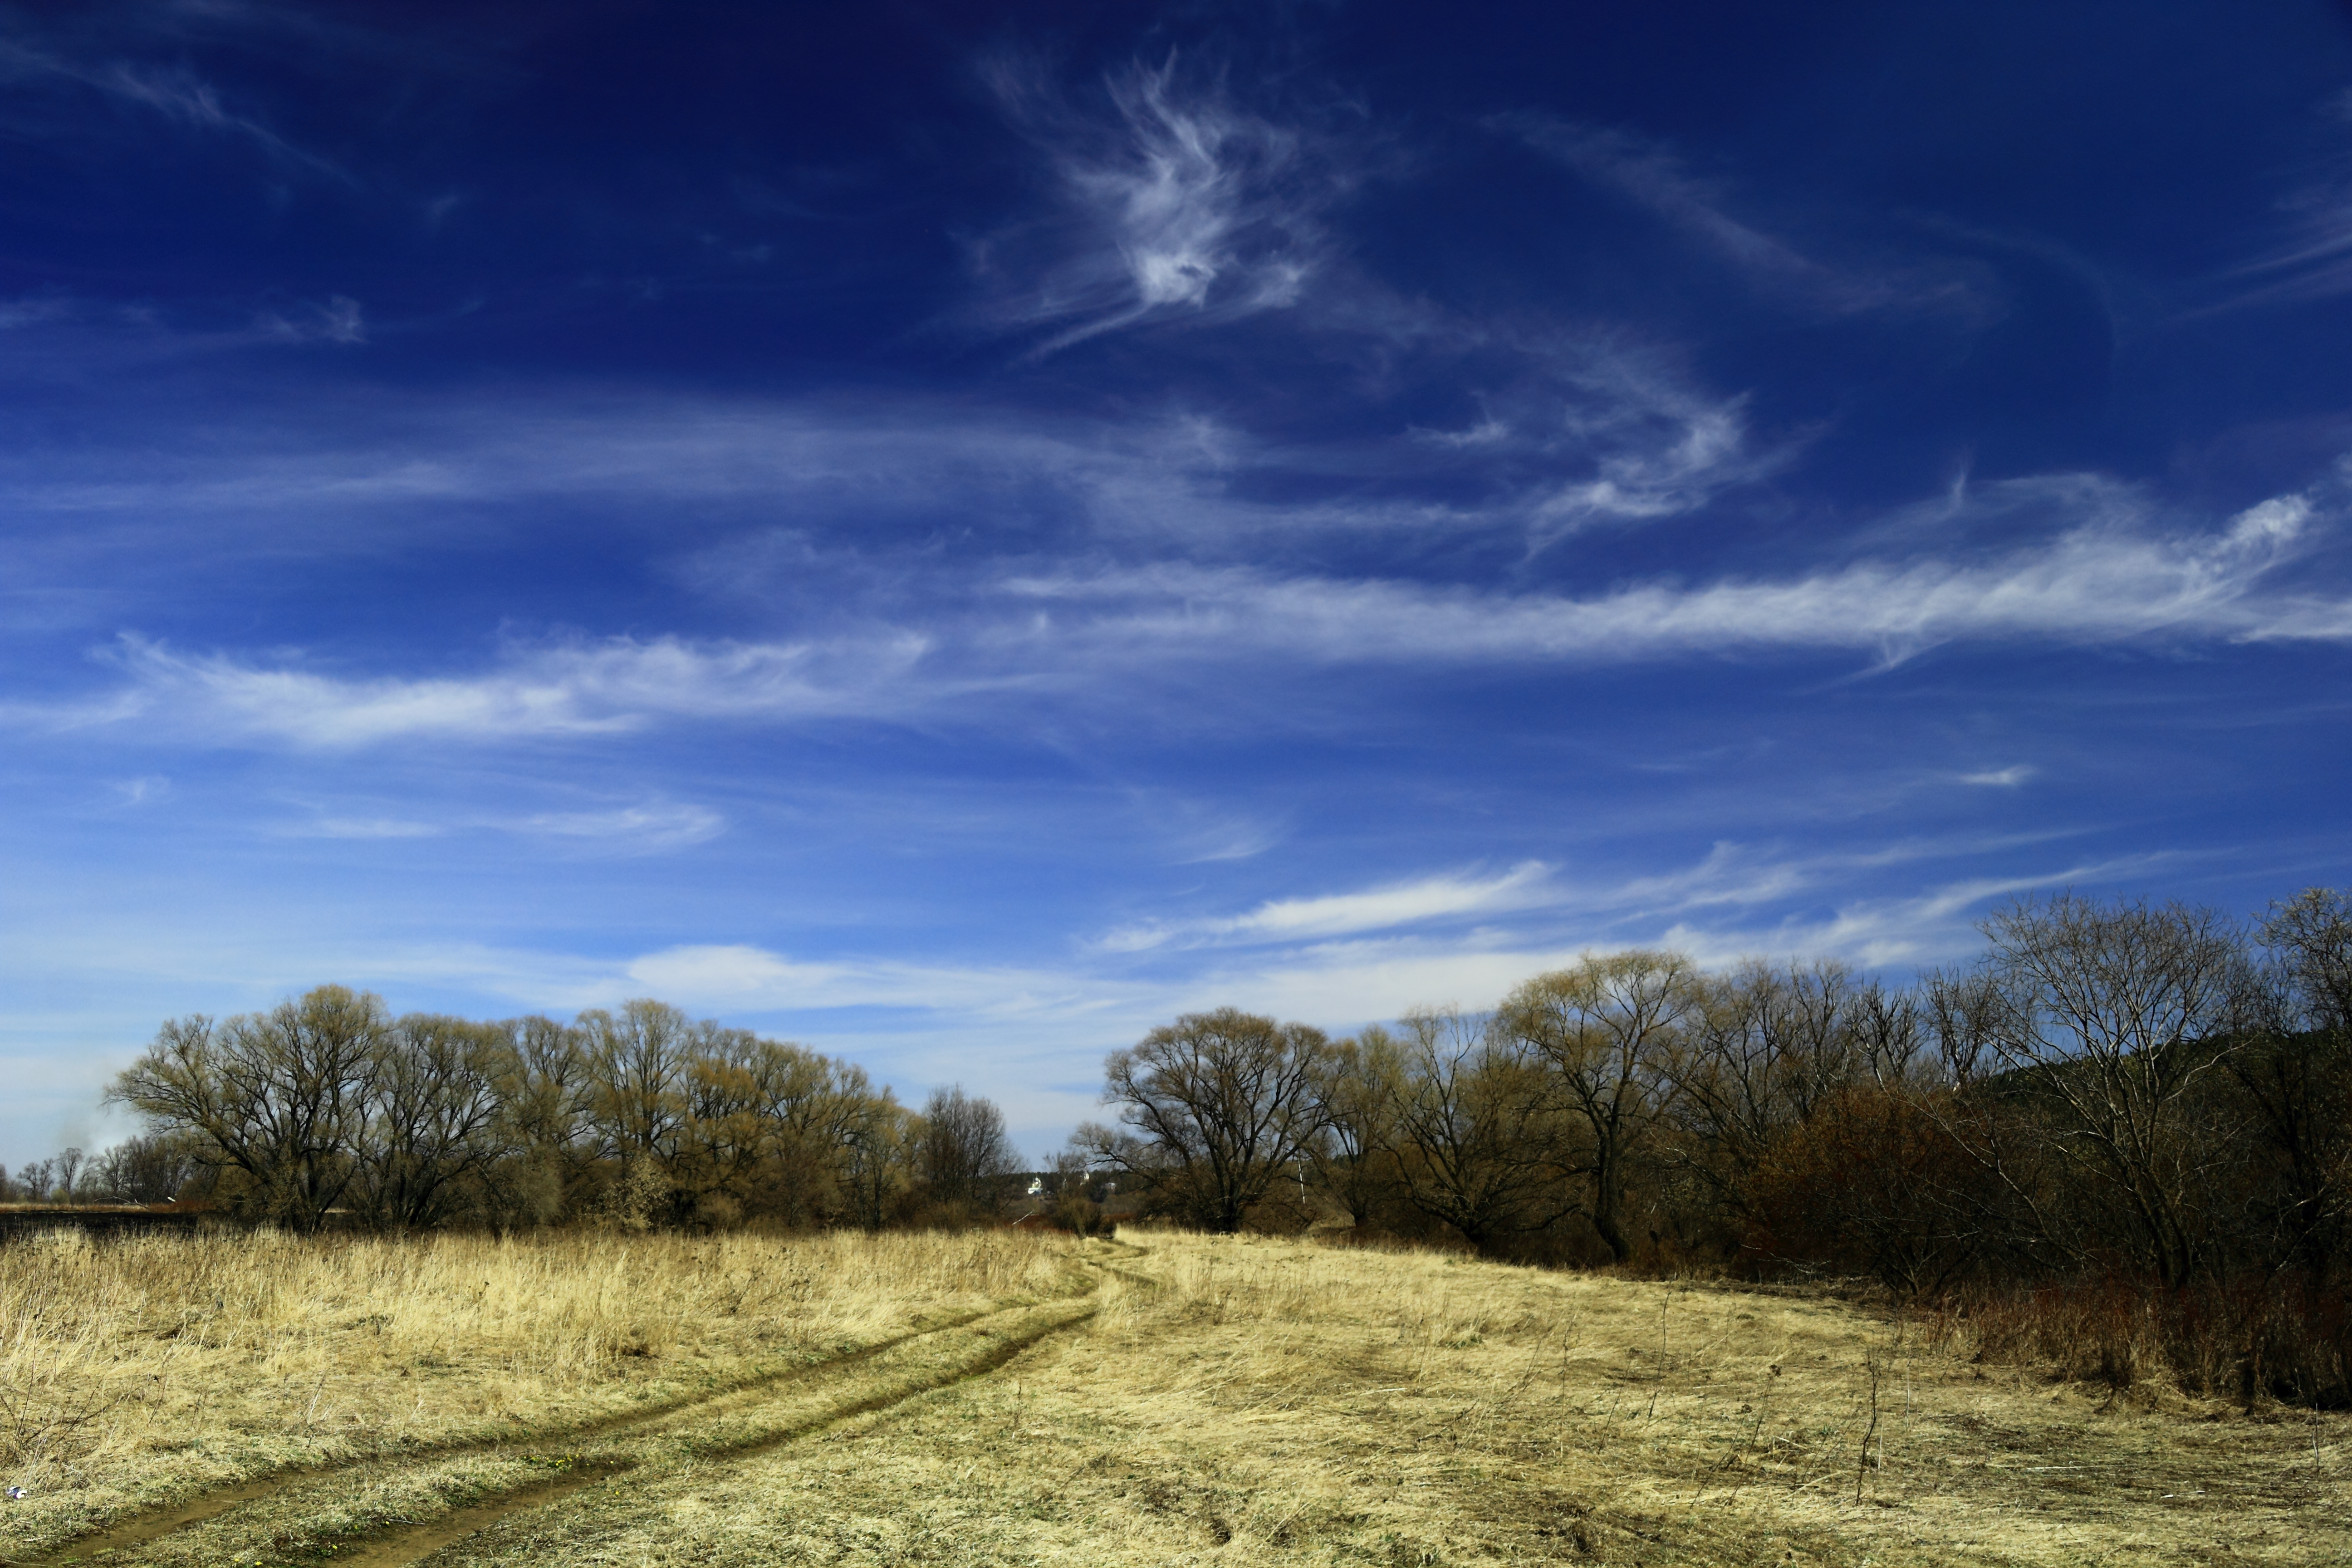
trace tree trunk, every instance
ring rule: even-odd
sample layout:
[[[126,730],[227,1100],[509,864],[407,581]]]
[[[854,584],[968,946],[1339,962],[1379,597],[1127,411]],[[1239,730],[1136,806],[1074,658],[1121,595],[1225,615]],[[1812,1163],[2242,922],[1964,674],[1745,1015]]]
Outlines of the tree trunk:
[[[1633,1247],[1624,1233],[1622,1221],[1624,1182],[1622,1155],[1604,1144],[1595,1164],[1591,1217],[1595,1230],[1611,1250],[1614,1260],[1621,1264],[1632,1258]]]

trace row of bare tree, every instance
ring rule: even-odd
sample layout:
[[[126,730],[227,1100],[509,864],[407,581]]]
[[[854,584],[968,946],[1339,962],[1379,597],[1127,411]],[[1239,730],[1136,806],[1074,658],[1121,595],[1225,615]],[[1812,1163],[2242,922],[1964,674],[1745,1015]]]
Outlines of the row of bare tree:
[[[1526,982],[1491,1011],[1427,1010],[1345,1039],[1229,1008],[1185,1016],[1108,1058],[1104,1098],[1115,1122],[1083,1126],[1045,1180],[1060,1222],[1088,1228],[1107,1184],[1150,1212],[1215,1231],[1349,1221],[1354,1233],[1425,1239],[1533,1261],[1717,1266],[1746,1273],[1864,1275],[1909,1298],[2053,1302],[2073,1290],[2106,1320],[2118,1299],[2161,1332],[2183,1379],[2352,1405],[2352,893],[2311,889],[2250,925],[2189,906],[2063,896],[1996,911],[1976,962],[1894,986],[1832,962],[1747,963],[1713,973],[1668,951],[1594,954]],[[961,1224],[1003,1212],[1017,1162],[993,1104],[949,1089],[914,1113],[851,1064],[642,1001],[563,1023],[389,1016],[378,999],[329,985],[259,1016],[170,1022],[110,1092],[148,1120],[148,1133],[86,1164],[71,1153],[22,1173],[41,1194],[159,1197],[194,1184],[226,1211],[306,1230],[342,1219],[388,1229],[598,1220],[627,1226]]]
[[[1216,1230],[1325,1209],[1368,1229],[1456,1238],[1492,1255],[1622,1262],[1644,1252],[1761,1269],[1869,1273],[1903,1292],[1934,1292],[1968,1279],[2122,1275],[2168,1287],[2283,1271],[2335,1282],[2352,1260],[2352,896],[2313,889],[2248,928],[2205,909],[2070,897],[2012,905],[1987,920],[1979,960],[1895,988],[1832,963],[1748,963],[1715,974],[1670,952],[1598,954],[1527,982],[1491,1012],[1427,1011],[1346,1040],[1230,1009],[1186,1016],[1108,1058],[1105,1094],[1118,1124],[1083,1127],[1074,1145],[1168,1215]]]
[[[5,1167],[0,1167],[0,1202],[50,1203],[70,1204],[88,1197],[94,1190],[110,1188],[110,1184],[84,1178],[83,1173],[87,1161],[82,1148],[69,1145],[48,1158],[25,1162],[12,1177]]]
[[[78,1146],[68,1146],[47,1158],[24,1162],[13,1174],[0,1166],[0,1204],[27,1204],[36,1205],[142,1205],[165,1201],[205,1175],[205,1167],[187,1141],[165,1135],[150,1134],[126,1139],[91,1157]]]
[[[338,1215],[375,1227],[404,1231],[462,1221],[507,1226],[595,1216],[624,1225],[728,1225],[760,1216],[794,1226],[865,1225],[992,1211],[1018,1163],[996,1107],[959,1089],[937,1092],[918,1115],[854,1065],[644,1000],[562,1024],[541,1016],[489,1024],[425,1013],[392,1017],[376,996],[326,985],[261,1015],[175,1019],[115,1082],[108,1098],[143,1115],[152,1145],[179,1152],[205,1173],[204,1193],[228,1211],[308,1231]]]
[[[1714,973],[1671,952],[1599,953],[1529,980],[1489,1013],[1433,1010],[1344,1039],[1230,1009],[1184,1016],[1108,1058],[1105,1095],[1118,1123],[1081,1127],[1061,1176],[1111,1175],[1156,1211],[1213,1230],[1346,1217],[1362,1231],[1452,1238],[1490,1254],[1564,1260],[1713,1259],[1742,1268],[1864,1272],[1911,1293],[1980,1278],[2053,1278],[2105,1269],[2172,1286],[2263,1269],[2333,1281],[2352,1256],[2352,896],[2313,889],[2252,927],[2179,905],[2063,897],[1996,912],[1979,961],[1897,988],[1832,963],[1747,963]],[[110,1093],[148,1119],[150,1136],[106,1157],[154,1185],[199,1167],[222,1206],[304,1229],[339,1214],[387,1229],[604,1216],[624,1224],[882,1224],[993,1212],[1017,1163],[995,1106],[953,1089],[914,1113],[852,1064],[643,1001],[577,1018],[485,1024],[429,1014],[390,1017],[377,998],[329,985],[259,1016],[169,1022]]]

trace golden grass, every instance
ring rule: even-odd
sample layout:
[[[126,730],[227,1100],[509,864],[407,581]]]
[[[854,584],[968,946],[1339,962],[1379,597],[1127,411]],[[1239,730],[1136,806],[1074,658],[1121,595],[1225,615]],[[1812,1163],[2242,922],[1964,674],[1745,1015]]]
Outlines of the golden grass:
[[[752,1460],[688,1468],[662,1488],[614,1486],[553,1510],[512,1516],[467,1544],[466,1562],[758,1563],[2058,1563],[2189,1559],[2330,1562],[2352,1550],[2339,1417],[2251,1417],[2224,1406],[2121,1407],[2024,1368],[1986,1368],[1838,1301],[1504,1268],[1438,1256],[1328,1250],[1280,1241],[1158,1235],[1123,1266],[1167,1284],[1108,1303],[1082,1336],[1051,1343],[992,1378],[964,1382]],[[1864,1454],[1874,1363],[1880,1422]]]
[[[696,1242],[562,1240],[512,1248],[456,1240],[338,1248],[255,1241],[247,1275],[280,1269],[347,1292],[343,1307],[313,1310],[304,1290],[255,1290],[251,1321],[217,1306],[205,1334],[154,1341],[188,1412],[243,1412],[184,1420],[224,1443],[314,1445],[331,1440],[302,1377],[346,1388],[351,1414],[375,1409],[363,1356],[319,1351],[275,1394],[224,1387],[302,1340],[342,1343],[378,1279],[421,1282],[417,1325],[381,1327],[404,1356],[425,1353],[435,1313],[448,1313],[468,1350],[411,1398],[413,1421],[470,1435],[517,1413],[535,1431],[613,1402],[651,1403],[698,1361],[743,1366],[772,1344],[806,1354],[887,1337],[919,1311],[1034,1301],[793,1382],[698,1404],[603,1440],[416,1455],[315,1479],[126,1555],[161,1563],[357,1560],[383,1568],[438,1547],[435,1563],[959,1564],[1685,1563],[2013,1563],[2352,1560],[2346,1417],[2179,1399],[2129,1403],[2029,1367],[1988,1365],[1946,1324],[1932,1336],[1837,1300],[1259,1239],[1141,1234],[1132,1247],[980,1237]],[[92,1449],[92,1489],[116,1463],[172,1459],[177,1451],[126,1432]],[[753,1300],[744,1281],[824,1259],[840,1281]],[[93,1279],[120,1268],[63,1247],[21,1275]],[[625,1353],[656,1301],[676,1325],[652,1361]],[[79,1308],[44,1319],[50,1345],[129,1342],[75,1324]],[[541,1279],[544,1303],[496,1283],[499,1262]],[[17,1312],[20,1259],[0,1254],[0,1291]],[[1069,1297],[1074,1265],[1101,1282],[1085,1301]],[[590,1282],[619,1268],[610,1296]]]
[[[448,1235],[415,1240],[306,1240],[270,1235],[135,1238],[98,1244],[61,1232],[0,1248],[0,1477],[30,1495],[0,1513],[0,1544],[261,1472],[575,1427],[810,1363],[946,1316],[985,1310],[1009,1298],[1066,1289],[1061,1250],[1039,1239],[924,1235],[688,1238],[578,1234],[516,1240]]]

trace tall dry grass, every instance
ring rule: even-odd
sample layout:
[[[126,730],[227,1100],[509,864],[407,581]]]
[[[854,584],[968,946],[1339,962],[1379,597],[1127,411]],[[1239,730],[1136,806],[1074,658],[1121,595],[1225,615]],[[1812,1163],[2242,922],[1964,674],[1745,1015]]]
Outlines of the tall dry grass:
[[[2352,1407],[2352,1299],[2342,1285],[2323,1285],[2295,1277],[2262,1276],[2234,1281],[2209,1280],[2179,1289],[2112,1278],[2010,1289],[1982,1289],[1955,1298],[1927,1316],[1928,1332],[1980,1362],[2039,1365],[2059,1379],[2102,1386],[2115,1393],[2228,1397],[2253,1405],[2273,1400],[2332,1411]]]
[[[405,1240],[300,1238],[268,1233],[93,1241],[65,1231],[0,1247],[0,1471],[10,1484],[45,1490],[79,1483],[146,1490],[158,1479],[210,1479],[349,1455],[568,1426],[873,1342],[929,1320],[1067,1289],[1068,1243],[999,1233],[687,1237],[571,1233],[523,1238],[444,1235]]]
[[[1216,1528],[1270,1561],[1283,1540],[1418,1542],[1444,1560],[1479,1561],[1482,1536],[1497,1562],[1537,1556],[1564,1531],[1595,1554],[1666,1561],[1774,1562],[1846,1542],[1858,1561],[2074,1563],[2128,1551],[2208,1552],[2219,1539],[2261,1535],[2246,1557],[2312,1562],[2352,1544],[2337,1510],[2347,1496],[2342,1417],[2250,1413],[2238,1401],[2173,1394],[2163,1325],[2147,1315],[2076,1324],[2072,1341],[1999,1338],[1990,1322],[1935,1321],[1817,1293],[1517,1268],[1424,1251],[1327,1248],[1265,1238],[1135,1234],[1148,1252],[1132,1266],[1166,1282],[1105,1312],[1097,1333],[1066,1352],[1071,1363],[1103,1350],[1074,1382],[1073,1405],[1119,1412],[1132,1436],[1118,1452],[1166,1454],[1166,1476],[1134,1471],[1129,1494]],[[2164,1397],[2116,1401],[2098,1358],[2110,1350],[2164,1373]]]
[[[1140,1231],[1131,1246],[1006,1237],[702,1240],[565,1237],[509,1247],[467,1239],[337,1246],[254,1237],[241,1275],[232,1257],[79,1249],[0,1257],[0,1292],[21,1319],[42,1279],[54,1289],[37,1342],[100,1379],[157,1374],[182,1404],[160,1422],[66,1378],[50,1392],[94,1407],[51,1446],[66,1455],[110,1421],[133,1425],[78,1459],[90,1487],[0,1512],[0,1557],[80,1533],[75,1500],[180,1465],[181,1482],[333,1450],[397,1454],[404,1444],[635,1408],[796,1356],[885,1337],[912,1319],[1104,1280],[1094,1296],[1027,1313],[1068,1324],[980,1375],[954,1374],[1005,1332],[1002,1319],[554,1451],[533,1440],[333,1471],[148,1550],[148,1560],[188,1565],[298,1556],[538,1479],[540,1464],[624,1450],[635,1464],[626,1485],[591,1485],[451,1548],[447,1561],[568,1568],[621,1562],[690,1562],[718,1568],[866,1562],[1016,1564],[1525,1563],[1998,1564],[2148,1560],[2352,1561],[2352,1416],[2253,1414],[2230,1401],[2124,1401],[2051,1376],[2042,1362],[1982,1359],[1974,1326],[1887,1316],[1829,1296],[1517,1268],[1438,1254]],[[818,1409],[847,1411],[774,1447],[761,1439]]]

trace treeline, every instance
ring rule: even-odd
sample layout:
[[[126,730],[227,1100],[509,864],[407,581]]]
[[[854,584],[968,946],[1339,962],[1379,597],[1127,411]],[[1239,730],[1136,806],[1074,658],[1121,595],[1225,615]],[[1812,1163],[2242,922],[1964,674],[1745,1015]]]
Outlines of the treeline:
[[[1711,974],[1673,952],[1601,954],[1529,980],[1491,1012],[1428,1011],[1347,1040],[1232,1010],[1188,1016],[1108,1058],[1106,1097],[1118,1123],[1082,1128],[1077,1145],[1167,1215],[1218,1230],[1339,1212],[1360,1231],[1454,1241],[1498,1258],[1871,1278],[1899,1297],[1999,1313],[2051,1354],[2086,1342],[2096,1373],[2127,1383],[2135,1360],[2165,1359],[2186,1384],[2352,1404],[2352,896],[2315,889],[2250,927],[2205,909],[2068,897],[2010,905],[1982,924],[1988,946],[1975,963],[1894,987],[1833,963],[1748,963]]]
[[[325,985],[263,1015],[170,1021],[107,1097],[141,1113],[151,1131],[134,1143],[158,1170],[137,1197],[200,1196],[228,1215],[308,1231],[333,1223],[401,1232],[462,1223],[506,1229],[586,1219],[628,1226],[725,1227],[757,1219],[795,1227],[958,1222],[995,1212],[1019,1163],[996,1106],[957,1089],[936,1092],[917,1114],[853,1064],[644,1001],[584,1013],[569,1025],[541,1016],[489,1024],[428,1013],[392,1017],[375,995]]]
[[[2063,898],[2015,903],[1989,918],[1977,960],[1895,986],[1833,962],[1747,963],[1713,973],[1668,951],[1596,954],[1528,981],[1491,1011],[1429,1010],[1348,1038],[1230,1009],[1186,1016],[1107,1058],[1108,1123],[1083,1126],[1045,1181],[1064,1223],[1085,1226],[1108,1183],[1147,1214],[1212,1229],[1326,1227],[1465,1247],[1503,1259],[1870,1279],[1910,1301],[2076,1300],[2079,1321],[2130,1319],[2142,1357],[2154,1343],[2191,1384],[2227,1380],[2352,1404],[2352,894],[2311,889],[2252,924],[2183,905]],[[327,986],[261,1016],[171,1022],[110,1093],[147,1118],[148,1135],[104,1157],[113,1189],[138,1197],[202,1190],[222,1212],[306,1229],[334,1222],[404,1230],[445,1225],[814,1226],[966,1223],[1003,1214],[1017,1163],[994,1105],[950,1089],[913,1111],[852,1064],[643,1001],[564,1023],[388,1016],[376,998]]]
[[[167,1201],[204,1175],[204,1168],[187,1140],[161,1136],[144,1136],[127,1140],[90,1158],[79,1146],[68,1146],[48,1158],[26,1162],[13,1174],[0,1165],[0,1204],[62,1205],[145,1204]]]

